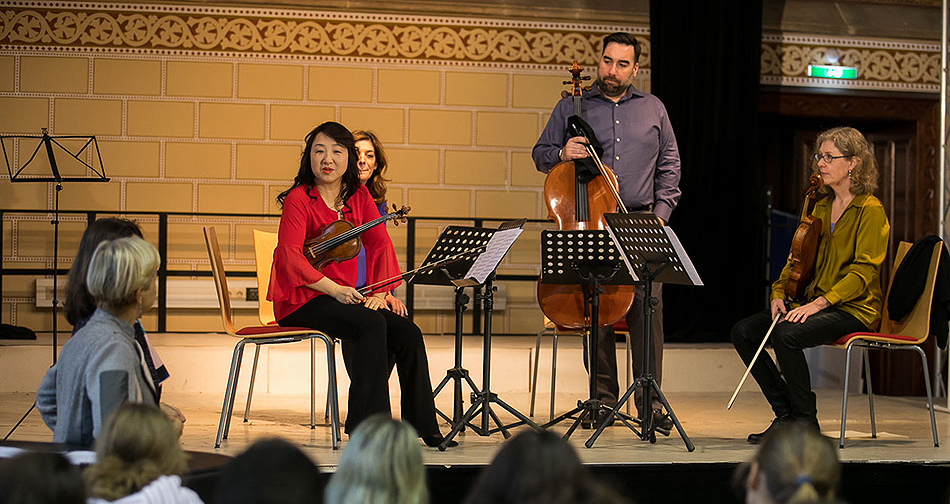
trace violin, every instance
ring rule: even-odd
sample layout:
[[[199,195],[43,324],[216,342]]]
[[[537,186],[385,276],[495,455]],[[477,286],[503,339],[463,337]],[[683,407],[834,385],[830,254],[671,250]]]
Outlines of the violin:
[[[793,237],[790,255],[792,270],[785,288],[786,297],[791,300],[803,300],[807,289],[813,278],[814,274],[817,250],[822,226],[822,220],[811,213],[817,200],[821,198],[818,191],[822,184],[821,176],[813,173],[810,178],[810,185],[805,195],[800,222]]]
[[[393,220],[395,225],[406,221],[406,216],[412,208],[403,205],[398,211],[393,203],[393,211],[356,227],[350,222],[343,220],[338,220],[326,225],[319,235],[306,241],[303,246],[303,255],[317,270],[321,269],[330,262],[341,262],[356,257],[362,245],[360,235],[370,229],[389,220]]]
[[[562,162],[553,167],[545,180],[544,195],[549,213],[548,218],[557,222],[558,230],[606,230],[604,214],[616,212],[618,206],[626,214],[626,210],[620,198],[617,179],[613,171],[602,162],[593,147],[588,142],[587,150],[598,169],[599,175],[586,182],[578,178],[575,163],[571,161]],[[583,286],[577,285],[542,284],[539,279],[537,290],[538,301],[544,315],[560,326],[572,328],[587,328],[590,316],[585,313]],[[610,325],[624,317],[632,305],[634,298],[634,287],[630,285],[608,285],[601,285],[603,291],[599,301],[598,322],[603,325]],[[581,117],[581,80],[591,79],[580,75],[582,69],[575,60],[570,70],[572,79],[563,83],[572,85],[574,115]]]

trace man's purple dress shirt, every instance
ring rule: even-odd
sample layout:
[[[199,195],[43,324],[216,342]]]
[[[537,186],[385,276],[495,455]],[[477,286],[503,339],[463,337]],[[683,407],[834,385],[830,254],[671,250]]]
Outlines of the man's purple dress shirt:
[[[595,82],[590,91],[582,92],[582,117],[592,128],[604,148],[602,161],[614,170],[618,178],[621,198],[629,210],[653,205],[655,214],[667,222],[680,197],[680,158],[673,130],[663,103],[653,95],[641,92],[630,86],[626,94],[616,103],[605,97]],[[573,113],[573,97],[567,97],[558,102],[532,152],[532,157],[539,171],[546,173],[559,162],[558,153],[568,140],[566,132],[567,120]]]

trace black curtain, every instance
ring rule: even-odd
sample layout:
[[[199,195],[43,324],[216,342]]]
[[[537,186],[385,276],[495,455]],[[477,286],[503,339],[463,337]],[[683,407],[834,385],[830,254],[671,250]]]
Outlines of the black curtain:
[[[664,315],[667,341],[728,341],[730,328],[737,320],[765,307],[766,276],[764,262],[765,212],[757,162],[757,127],[762,11],[760,0],[714,0],[684,3],[665,0],[650,0],[652,92],[666,104],[679,147],[682,162],[681,199],[670,222],[704,281],[704,287],[664,286]]]

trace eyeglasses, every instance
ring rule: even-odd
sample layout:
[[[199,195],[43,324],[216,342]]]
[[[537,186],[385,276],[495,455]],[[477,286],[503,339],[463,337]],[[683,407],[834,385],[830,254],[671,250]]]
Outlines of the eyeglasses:
[[[826,153],[824,154],[817,153],[813,156],[816,162],[823,160],[827,163],[832,163],[834,159],[847,158],[852,157],[848,155],[834,156]]]

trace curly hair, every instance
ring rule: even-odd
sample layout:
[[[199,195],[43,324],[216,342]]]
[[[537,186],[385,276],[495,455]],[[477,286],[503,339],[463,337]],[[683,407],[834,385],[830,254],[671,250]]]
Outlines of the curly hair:
[[[821,146],[827,141],[831,141],[842,154],[856,161],[855,167],[850,171],[850,192],[854,195],[873,193],[878,187],[878,171],[872,148],[864,136],[856,129],[849,127],[837,127],[820,133],[815,143],[815,153],[819,153]],[[818,163],[812,160],[812,173],[818,173]],[[823,193],[829,193],[831,189],[823,185],[820,190]]]
[[[388,162],[381,143],[377,136],[372,131],[366,131],[358,130],[353,133],[355,142],[368,141],[372,144],[375,155],[376,163],[376,167],[365,184],[371,195],[376,203],[380,204],[385,202],[387,189],[386,183],[390,180],[383,177],[388,166]]]

